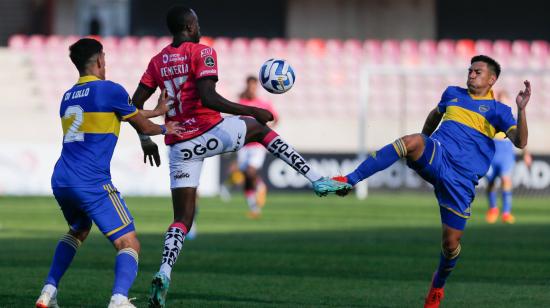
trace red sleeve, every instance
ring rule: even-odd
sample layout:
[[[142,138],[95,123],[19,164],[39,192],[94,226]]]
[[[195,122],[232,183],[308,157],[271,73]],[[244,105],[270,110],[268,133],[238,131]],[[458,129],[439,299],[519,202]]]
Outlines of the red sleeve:
[[[217,56],[215,50],[212,48],[204,45],[198,44],[193,50],[191,62],[193,71],[196,79],[200,79],[206,77],[213,77],[217,80],[218,75],[217,60]]]
[[[158,85],[154,77],[155,68],[154,67],[154,62],[152,58],[146,70],[142,76],[140,82],[141,83],[151,88],[156,89]]]

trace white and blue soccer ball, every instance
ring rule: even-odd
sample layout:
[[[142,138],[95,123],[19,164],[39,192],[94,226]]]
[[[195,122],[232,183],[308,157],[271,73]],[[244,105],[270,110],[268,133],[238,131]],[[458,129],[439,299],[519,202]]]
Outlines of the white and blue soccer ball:
[[[268,59],[262,66],[260,70],[259,79],[264,89],[271,93],[277,94],[281,94],[286,92],[292,88],[296,79],[294,71],[290,65],[286,60],[280,59]]]

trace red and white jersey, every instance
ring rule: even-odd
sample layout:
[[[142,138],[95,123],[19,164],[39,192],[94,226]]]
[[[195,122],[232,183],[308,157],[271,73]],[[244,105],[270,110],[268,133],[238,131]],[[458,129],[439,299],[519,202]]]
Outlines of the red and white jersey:
[[[278,119],[278,115],[271,102],[257,97],[258,98],[252,99],[246,99],[242,98],[239,100],[239,104],[261,108],[270,111],[273,115],[275,121],[279,120]],[[264,147],[260,143],[254,142],[245,145],[245,147],[257,147],[255,146]]]
[[[210,47],[198,43],[184,42],[178,47],[168,46],[150,60],[148,67],[142,77],[140,82],[151,88],[167,89],[168,94],[176,99],[171,109],[167,114],[165,121],[176,121],[182,124],[184,131],[180,136],[169,135],[165,136],[165,143],[168,145],[191,139],[202,134],[223,120],[220,113],[202,105],[196,84],[198,79],[208,77],[217,79],[218,72],[216,52]]]

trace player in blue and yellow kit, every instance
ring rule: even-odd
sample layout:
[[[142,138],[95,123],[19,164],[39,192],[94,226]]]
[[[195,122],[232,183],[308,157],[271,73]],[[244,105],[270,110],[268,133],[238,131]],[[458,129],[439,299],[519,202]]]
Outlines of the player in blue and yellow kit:
[[[120,194],[111,181],[110,170],[110,163],[118,137],[121,121],[128,121],[140,133],[151,135],[179,133],[179,126],[173,122],[166,125],[156,125],[145,118],[164,114],[169,108],[165,105],[169,99],[165,92],[161,95],[157,109],[138,112],[123,87],[113,82],[105,80],[105,55],[101,44],[97,40],[85,38],[78,41],[70,47],[70,57],[80,74],[78,82],[63,95],[60,112],[64,138],[61,155],[55,166],[51,181],[54,195],[69,226],[69,231],[61,239],[56,248],[51,267],[41,294],[35,305],[40,308],[58,307],[56,298],[58,283],[72,261],[77,249],[86,238],[94,221],[102,233],[111,241],[118,252],[115,264],[115,276],[110,307],[134,307],[126,297],[137,273],[140,245],[135,233],[133,219]]]
[[[491,224],[495,223],[500,215],[497,203],[497,194],[496,179],[501,178],[502,201],[502,222],[509,224],[515,223],[515,218],[512,214],[512,192],[513,186],[512,177],[513,169],[515,165],[515,151],[512,142],[508,139],[504,133],[501,132],[496,134],[494,139],[495,147],[495,154],[486,177],[488,181],[487,192],[489,204],[489,208],[486,215],[486,221]],[[531,165],[532,159],[530,154],[527,149],[523,149],[523,160],[528,167]],[[497,95],[498,101],[506,103],[508,96],[506,92],[500,91]]]
[[[518,112],[517,124],[512,114],[511,108],[495,100],[491,89],[500,74],[500,65],[490,57],[480,55],[472,58],[467,80],[467,89],[451,86],[446,89],[437,107],[431,111],[424,125],[422,133],[405,136],[373,153],[353,172],[344,177],[334,178],[354,185],[377,172],[387,168],[401,158],[406,158],[408,166],[416,171],[420,176],[433,185],[439,205],[442,224],[442,249],[439,266],[434,274],[430,290],[425,300],[425,308],[439,307],[444,294],[443,288],[447,278],[455,266],[461,250],[460,242],[467,220],[471,213],[470,206],[475,196],[475,188],[479,179],[486,174],[495,151],[493,137],[498,132],[504,132],[516,147],[522,148],[526,147],[528,134],[525,108],[529,100],[531,92],[530,83],[525,81],[525,89],[519,92],[516,101]]]

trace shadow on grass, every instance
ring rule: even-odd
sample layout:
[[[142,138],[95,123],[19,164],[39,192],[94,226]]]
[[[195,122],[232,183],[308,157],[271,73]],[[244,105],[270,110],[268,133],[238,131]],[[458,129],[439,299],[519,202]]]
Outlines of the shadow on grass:
[[[200,306],[226,305],[231,306],[378,306],[375,299],[372,305],[361,300],[361,292],[353,293],[356,288],[372,285],[406,286],[410,284],[426,286],[438,262],[440,229],[435,228],[391,228],[338,231],[259,233],[199,234],[197,239],[185,243],[183,252],[174,271],[169,300],[184,303],[190,302]],[[474,226],[466,230],[460,262],[451,281],[508,285],[537,286],[546,285],[550,270],[549,258],[550,230],[545,225],[513,226]],[[36,295],[47,272],[59,234],[53,234],[47,239],[0,239],[0,293],[9,307],[30,306]],[[96,230],[80,250],[73,265],[63,280],[62,290],[66,293],[65,302],[93,308],[94,304],[84,304],[79,300],[86,295],[91,303],[102,301],[109,296],[115,252],[108,242]],[[138,303],[143,303],[148,289],[149,278],[159,267],[163,234],[138,234],[142,244],[140,259],[140,274],[132,291],[140,295]],[[377,293],[369,295],[376,298]]]

